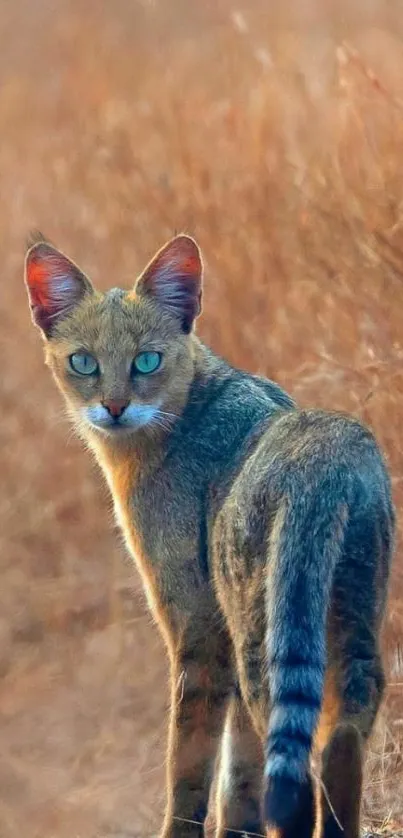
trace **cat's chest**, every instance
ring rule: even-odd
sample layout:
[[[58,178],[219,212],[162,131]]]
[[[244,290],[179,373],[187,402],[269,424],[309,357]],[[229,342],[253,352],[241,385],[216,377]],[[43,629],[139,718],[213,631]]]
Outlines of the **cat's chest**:
[[[115,519],[125,538],[126,544],[129,551],[138,564],[142,563],[143,549],[141,534],[136,527],[131,510],[131,505],[130,501],[135,483],[137,478],[137,470],[134,466],[125,463],[104,469],[106,478],[113,498]]]
[[[172,470],[167,471],[161,470],[157,474],[146,477],[137,475],[134,469],[126,466],[109,473],[108,480],[113,495],[116,519],[124,534],[127,546],[141,573],[149,603],[153,611],[159,614],[162,609],[178,609],[191,611],[194,607],[194,600],[208,585],[207,539],[202,486],[195,475],[190,481],[187,476]]]

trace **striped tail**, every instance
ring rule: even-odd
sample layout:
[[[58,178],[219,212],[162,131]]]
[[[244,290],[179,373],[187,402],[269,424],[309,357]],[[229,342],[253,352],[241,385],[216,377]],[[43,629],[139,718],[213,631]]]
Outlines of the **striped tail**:
[[[308,494],[299,487],[299,491],[291,491],[285,504],[279,509],[271,534],[268,587],[268,624],[267,639],[268,673],[271,709],[266,747],[264,816],[268,827],[283,828],[296,818],[310,787],[309,760],[322,701],[326,660],[326,624],[331,588],[335,567],[342,550],[345,527],[345,504],[331,505],[329,489]]]

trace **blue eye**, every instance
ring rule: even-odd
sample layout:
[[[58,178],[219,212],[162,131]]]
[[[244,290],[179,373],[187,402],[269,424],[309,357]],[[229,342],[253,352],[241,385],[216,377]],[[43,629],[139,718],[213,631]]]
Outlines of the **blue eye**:
[[[161,353],[154,351],[146,351],[138,354],[133,361],[133,372],[137,372],[146,375],[155,372],[160,367],[162,359]]]
[[[90,354],[85,352],[78,352],[73,354],[69,358],[69,362],[73,371],[81,375],[92,375],[98,373],[98,363],[94,357]]]

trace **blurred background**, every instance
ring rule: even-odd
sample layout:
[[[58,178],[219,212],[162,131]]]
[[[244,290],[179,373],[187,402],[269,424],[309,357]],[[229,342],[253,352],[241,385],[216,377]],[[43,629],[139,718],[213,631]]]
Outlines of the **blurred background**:
[[[98,470],[69,429],[60,398],[43,363],[40,335],[31,325],[22,279],[26,233],[35,226],[78,262],[99,286],[130,285],[153,253],[170,235],[183,230],[197,236],[206,260],[204,317],[199,321],[199,335],[238,366],[274,377],[305,406],[319,405],[354,412],[374,429],[390,462],[398,512],[403,502],[403,21],[399,0],[301,0],[268,3],[251,0],[243,6],[229,0],[116,0],[112,3],[74,0],[0,0],[0,109],[1,281],[0,290],[1,392],[0,451],[0,836],[21,838],[152,838],[160,828],[163,800],[167,667],[162,642],[148,615],[136,572],[125,553],[112,518],[110,500]],[[367,768],[365,820],[379,831],[403,822],[403,651],[403,577],[401,548],[398,544],[385,637],[389,686]]]

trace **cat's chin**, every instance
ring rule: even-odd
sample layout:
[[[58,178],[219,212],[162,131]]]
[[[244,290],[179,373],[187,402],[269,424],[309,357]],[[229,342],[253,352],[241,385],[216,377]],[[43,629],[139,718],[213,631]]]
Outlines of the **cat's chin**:
[[[134,434],[140,430],[139,426],[133,426],[120,424],[116,424],[105,426],[101,426],[91,422],[87,422],[86,426],[90,431],[95,432],[105,438],[115,439],[129,436]]]

